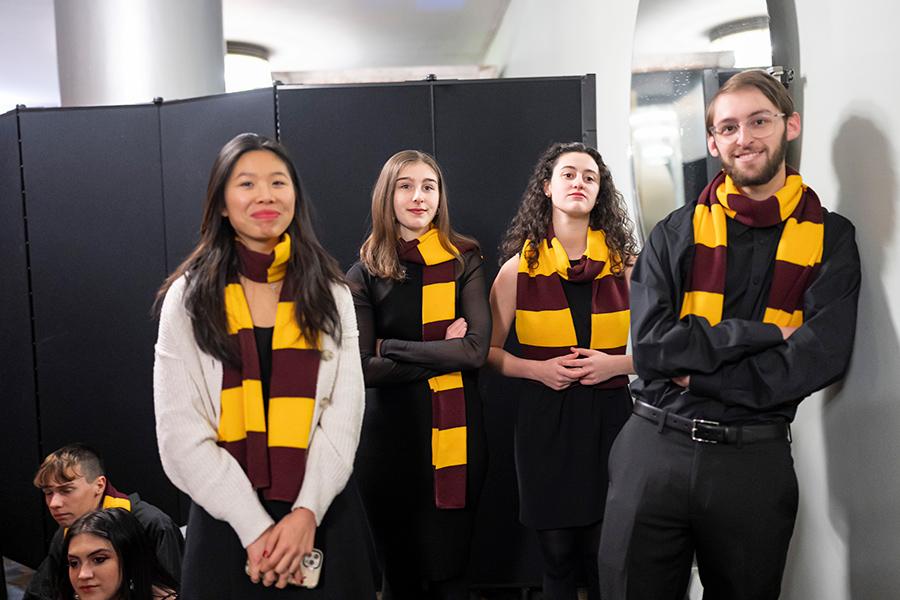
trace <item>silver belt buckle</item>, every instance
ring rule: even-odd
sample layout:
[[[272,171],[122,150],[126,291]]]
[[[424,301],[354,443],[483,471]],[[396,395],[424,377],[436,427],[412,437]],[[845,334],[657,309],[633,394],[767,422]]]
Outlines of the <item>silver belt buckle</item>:
[[[702,435],[702,430],[704,426],[718,426],[722,425],[718,422],[700,419],[692,419],[691,440],[697,442],[716,444],[719,443],[718,440],[704,437],[699,437],[698,432]]]

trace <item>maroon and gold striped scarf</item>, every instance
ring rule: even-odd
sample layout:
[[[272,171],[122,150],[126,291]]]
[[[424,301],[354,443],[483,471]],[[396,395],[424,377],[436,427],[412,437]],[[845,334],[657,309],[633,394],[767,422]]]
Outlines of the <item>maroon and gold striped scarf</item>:
[[[319,339],[311,342],[304,337],[295,320],[295,305],[287,281],[282,287],[277,307],[272,346],[272,367],[267,408],[264,402],[254,327],[249,308],[239,277],[235,275],[226,283],[225,304],[229,333],[239,350],[240,364],[236,366],[223,365],[223,377],[218,442],[241,464],[254,488],[262,490],[266,499],[294,502],[304,479],[307,450],[315,404],[316,386],[320,357]],[[256,253],[236,241],[240,275],[254,282],[271,283],[284,280],[291,247],[291,237],[286,233],[270,254]]]
[[[436,508],[444,509],[464,508],[466,499],[466,473],[467,455],[466,404],[461,371],[432,377],[428,380],[432,402],[432,462],[434,470],[434,495]],[[423,265],[422,284],[422,341],[443,340],[448,327],[456,318],[456,279],[455,275],[456,257],[441,244],[437,228],[432,228],[417,239],[410,241],[398,240],[398,256],[400,260]],[[471,247],[456,248],[457,252],[464,252]]]
[[[125,494],[119,491],[107,481],[100,506],[101,509],[122,508],[130,512],[132,507],[129,497]]]
[[[572,314],[560,278],[575,282],[592,281],[591,324],[590,348],[614,355],[625,355],[630,322],[628,285],[624,277],[612,275],[604,231],[588,229],[585,255],[573,266],[551,226],[546,238],[538,246],[538,264],[535,270],[528,269],[527,251],[532,242],[527,240],[520,255],[516,294],[516,331],[524,358],[535,360],[545,360],[570,353],[570,348],[578,345]],[[594,386],[602,388],[617,388],[627,385],[629,377],[621,375]]]
[[[726,274],[727,236],[727,218],[733,218],[750,227],[769,227],[785,222],[776,253],[772,282],[766,309],[762,321],[781,326],[800,326],[803,322],[803,295],[815,275],[822,260],[824,233],[822,206],[815,192],[804,184],[799,173],[789,168],[785,185],[774,195],[763,201],[756,201],[742,195],[729,176],[722,172],[704,189],[696,206],[693,221],[695,249],[694,260],[680,316],[694,315],[705,318],[713,327],[722,320]]]

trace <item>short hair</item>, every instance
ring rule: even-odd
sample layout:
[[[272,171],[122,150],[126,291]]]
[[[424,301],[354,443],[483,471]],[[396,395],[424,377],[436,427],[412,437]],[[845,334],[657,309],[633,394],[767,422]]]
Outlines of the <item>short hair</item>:
[[[726,81],[713,97],[707,108],[706,115],[706,126],[707,132],[714,125],[713,120],[716,101],[722,95],[744,89],[751,88],[758,90],[770,101],[776,106],[779,112],[784,113],[786,118],[795,112],[794,103],[785,86],[778,80],[763,70],[755,69],[737,73]]]
[[[42,488],[54,482],[68,482],[82,476],[89,482],[93,482],[100,476],[105,474],[105,468],[100,454],[92,448],[82,443],[73,443],[58,449],[47,456],[42,463],[34,477],[33,483],[35,487]]]

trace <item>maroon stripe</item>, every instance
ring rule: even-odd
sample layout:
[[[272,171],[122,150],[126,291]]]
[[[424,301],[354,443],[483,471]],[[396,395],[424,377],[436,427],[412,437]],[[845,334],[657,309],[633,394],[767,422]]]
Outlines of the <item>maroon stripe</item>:
[[[446,390],[432,394],[432,427],[439,429],[447,429],[466,426],[466,407],[463,387],[458,389]]]
[[[710,181],[700,194],[697,203],[701,205],[708,206],[719,203],[716,192],[718,188],[725,180],[726,174],[721,170],[712,181]]]
[[[315,397],[317,378],[320,361],[320,351],[311,349],[295,349],[280,349],[272,351],[272,376],[270,382],[270,397]]]
[[[433,341],[445,339],[446,331],[448,327],[454,320],[442,320],[423,324],[423,341]]]
[[[103,494],[105,496],[109,496],[113,498],[128,499],[129,497],[128,495],[121,492],[114,487],[107,479]]]
[[[222,390],[238,387],[242,385],[243,378],[241,374],[240,370],[233,368],[223,364],[223,379]]]
[[[263,432],[248,431],[246,442],[246,470],[248,477],[254,488],[267,488],[270,484],[270,479],[269,460],[267,442],[267,434]]]
[[[305,448],[271,447],[268,451],[271,466],[272,484],[262,493],[267,500],[278,500],[293,503],[297,498],[304,478],[307,452]]]
[[[570,266],[567,272],[567,276],[568,280],[576,283],[589,281],[597,277],[602,271],[605,265],[605,261],[596,261],[583,255],[575,264]]]
[[[527,359],[534,360],[545,360],[558,357],[570,353],[569,347],[547,347],[533,346],[524,344],[520,344],[522,356]]]
[[[691,282],[687,291],[700,291],[724,294],[727,250],[727,246],[719,246],[711,248],[701,244],[695,244],[695,251],[694,260],[691,270]]]
[[[795,217],[800,222],[811,222],[820,224],[824,222],[824,216],[820,201],[818,197],[812,189],[807,188],[802,199],[791,216]]]
[[[558,310],[568,308],[568,303],[558,275],[538,275],[531,277],[526,273],[518,273],[516,295],[516,308],[520,310],[538,311],[547,310]]]
[[[246,455],[247,447],[246,439],[242,440],[229,442],[219,441],[216,443],[228,452],[238,463],[245,472],[247,471],[247,466]]]
[[[403,261],[411,262],[424,265],[425,261],[418,247],[419,243],[418,239],[408,241],[400,239],[397,243],[398,258]]]
[[[259,359],[256,347],[255,335],[253,329],[242,329],[236,334],[240,348],[241,366],[241,370],[243,379],[260,379]]]
[[[437,508],[444,509],[451,509],[464,508],[466,504],[466,465],[457,465],[434,470],[434,479],[435,503]]]
[[[627,386],[629,382],[629,378],[625,375],[621,375],[612,378],[608,380],[597,384],[591,387],[598,389],[616,389],[621,388]]]
[[[621,347],[602,349],[598,349],[607,354],[614,355],[625,355],[627,346],[619,346]]]
[[[265,283],[268,281],[268,269],[274,261],[275,257],[274,251],[267,254],[258,253],[250,250],[241,243],[236,243],[235,247],[238,255],[241,274],[253,281]]]
[[[455,280],[455,269],[457,261],[453,259],[434,265],[426,265],[423,269],[423,286],[438,283],[447,283]]]
[[[595,280],[592,287],[592,313],[596,314],[621,311],[629,308],[629,294],[628,285],[625,277],[606,276],[600,279]]]
[[[728,203],[731,209],[737,212],[734,219],[750,227],[770,227],[781,222],[780,204],[774,195],[764,200],[754,200],[740,194],[728,194]]]
[[[815,271],[814,267],[806,267],[783,261],[777,259],[774,266],[772,283],[769,294],[767,307],[779,309],[790,312],[802,307],[804,293],[811,281]]]

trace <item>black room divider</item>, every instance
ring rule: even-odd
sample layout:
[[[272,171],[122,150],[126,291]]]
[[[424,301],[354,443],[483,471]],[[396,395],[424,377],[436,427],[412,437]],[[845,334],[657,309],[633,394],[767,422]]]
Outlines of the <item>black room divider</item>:
[[[444,170],[454,228],[480,239],[490,279],[497,271],[497,247],[539,154],[550,142],[579,140],[596,145],[594,76],[560,78],[415,82],[388,85],[288,86],[150,105],[51,109],[20,109],[0,116],[0,372],[4,434],[0,439],[0,526],[3,555],[36,566],[55,527],[30,481],[41,457],[62,444],[81,439],[103,451],[112,480],[121,490],[136,491],[184,524],[187,514],[184,499],[163,475],[156,448],[152,403],[152,366],[156,324],[149,313],[156,288],[195,244],[208,171],[219,148],[238,132],[253,131],[278,138],[290,149],[317,215],[317,230],[327,248],[348,268],[366,232],[371,188],[384,161],[397,150],[414,147],[434,154]],[[476,585],[531,585],[539,583],[540,570],[534,537],[518,524],[512,446],[514,400],[500,378],[485,369],[482,380],[491,463],[480,509],[471,573]]]

